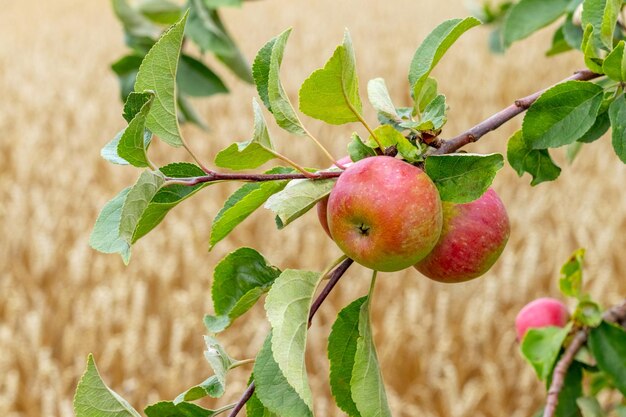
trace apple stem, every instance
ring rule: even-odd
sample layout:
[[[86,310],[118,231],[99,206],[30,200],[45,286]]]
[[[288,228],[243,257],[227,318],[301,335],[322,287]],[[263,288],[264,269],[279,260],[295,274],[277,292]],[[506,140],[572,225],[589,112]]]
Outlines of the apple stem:
[[[277,158],[283,161],[291,166],[303,174],[305,177],[310,178],[314,178],[317,176],[313,173],[309,172],[304,168],[298,164],[287,157],[275,151],[268,148],[265,149],[270,152],[272,154]]]

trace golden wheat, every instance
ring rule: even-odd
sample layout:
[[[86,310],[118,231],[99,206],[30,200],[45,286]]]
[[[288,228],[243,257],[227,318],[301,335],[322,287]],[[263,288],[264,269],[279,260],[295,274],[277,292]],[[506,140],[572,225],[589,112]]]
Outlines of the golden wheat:
[[[129,267],[124,267],[118,257],[96,253],[87,246],[90,229],[102,205],[137,176],[136,170],[111,166],[99,158],[99,148],[123,126],[116,81],[107,66],[123,52],[121,31],[106,0],[6,1],[0,18],[1,53],[0,58],[0,167],[0,275],[0,414],[9,417],[72,415],[71,398],[88,352],[93,352],[106,382],[138,408],[158,399],[170,399],[211,372],[203,359],[202,316],[211,309],[209,293],[212,268],[223,255],[241,245],[254,246],[278,266],[321,269],[339,254],[311,214],[282,232],[275,231],[271,214],[258,212],[212,252],[207,252],[210,221],[235,185],[214,185],[172,212],[161,226],[137,244]],[[487,276],[469,283],[448,286],[428,281],[413,270],[380,277],[374,307],[375,334],[395,416],[529,416],[541,402],[543,390],[517,352],[512,319],[521,306],[536,296],[557,295],[555,280],[560,263],[578,246],[588,247],[587,289],[608,306],[626,293],[626,258],[620,254],[626,243],[626,194],[622,191],[626,171],[605,141],[585,148],[573,166],[565,166],[560,180],[533,189],[506,166],[494,184],[508,208],[512,223],[512,237],[501,259]],[[378,2],[319,0],[314,2],[267,0],[226,12],[226,20],[248,56],[285,27],[294,26],[283,66],[284,85],[294,101],[298,86],[312,70],[322,65],[342,36],[343,28],[349,26],[355,43],[362,88],[370,77],[384,76],[397,104],[408,102],[406,73],[413,51],[427,32],[443,19],[467,15],[461,0],[420,2],[405,0]],[[463,130],[519,97],[567,76],[582,64],[575,54],[548,60],[542,55],[550,36],[546,33],[514,47],[504,58],[486,52],[486,30],[475,29],[461,40],[435,71],[451,108],[447,136]],[[189,126],[184,131],[195,150],[208,161],[230,141],[246,139],[251,130],[250,100],[256,92],[223,72],[233,94],[196,103],[213,130],[207,135]],[[317,416],[338,416],[327,388],[326,336],[338,309],[367,290],[367,272],[357,266],[344,278],[316,319],[310,335],[308,364],[311,372]],[[234,357],[253,357],[268,330],[260,305],[220,337]],[[327,164],[311,144],[272,128],[280,148],[306,166]],[[305,119],[310,127],[337,156],[345,153],[345,141],[356,126],[330,127]],[[519,125],[519,119],[488,136],[472,149],[487,152],[503,152],[507,136]],[[235,399],[244,388],[248,369],[234,371],[224,403]],[[163,163],[186,156],[156,143],[154,160]]]

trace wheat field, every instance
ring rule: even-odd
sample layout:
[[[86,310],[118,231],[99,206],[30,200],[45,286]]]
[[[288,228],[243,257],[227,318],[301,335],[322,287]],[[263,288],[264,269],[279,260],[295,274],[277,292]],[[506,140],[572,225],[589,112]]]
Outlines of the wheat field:
[[[92,352],[107,383],[139,409],[159,399],[170,399],[211,373],[203,357],[202,316],[212,309],[209,292],[213,267],[225,254],[242,245],[253,246],[279,267],[322,269],[340,253],[320,229],[313,212],[281,231],[276,231],[271,214],[259,211],[212,251],[207,251],[211,220],[236,185],[213,185],[171,212],[163,224],[136,245],[130,265],[125,268],[118,256],[96,253],[87,245],[91,228],[102,205],[139,175],[135,169],[110,165],[99,157],[99,150],[123,125],[117,82],[107,66],[125,51],[120,29],[106,0],[3,1],[0,16],[0,233],[0,416],[73,416],[71,400],[88,353]],[[558,295],[556,280],[561,262],[577,247],[587,247],[586,288],[607,307],[626,295],[626,258],[620,253],[626,245],[626,169],[613,154],[607,139],[585,147],[576,161],[568,167],[561,151],[555,154],[564,171],[558,181],[531,189],[528,177],[519,179],[507,165],[493,184],[508,208],[513,232],[503,256],[485,277],[465,284],[447,285],[430,282],[414,270],[380,276],[374,303],[375,337],[394,416],[529,416],[540,406],[544,391],[518,353],[513,326],[514,314],[533,297]],[[294,28],[283,64],[283,83],[294,101],[300,83],[330,56],[347,26],[355,44],[362,91],[368,79],[383,76],[397,104],[408,104],[406,73],[412,55],[422,38],[443,19],[468,15],[461,1],[265,0],[227,11],[224,19],[250,59],[264,42],[290,25]],[[513,47],[506,56],[491,56],[486,49],[487,30],[478,28],[465,35],[434,72],[451,108],[445,137],[464,130],[518,98],[565,77],[583,64],[575,53],[547,60],[543,55],[551,35],[545,32]],[[189,126],[183,130],[192,147],[208,162],[231,141],[247,139],[252,130],[251,99],[255,88],[242,84],[219,68],[233,93],[195,103],[212,128],[208,134]],[[337,311],[367,290],[369,273],[357,266],[344,277],[315,320],[309,336],[309,366],[317,416],[339,416],[327,388],[326,338]],[[253,358],[269,329],[260,304],[219,337],[233,357]],[[279,149],[305,166],[326,166],[326,162],[309,141],[290,136],[271,125]],[[304,117],[305,123],[335,155],[343,155],[350,132],[363,129],[356,125],[329,127]],[[521,124],[517,119],[470,148],[482,152],[504,152],[507,137]],[[249,369],[238,369],[230,375],[225,398],[202,402],[205,407],[234,401],[244,389]],[[151,151],[159,164],[188,158],[158,142]],[[376,120],[370,108],[365,117]]]

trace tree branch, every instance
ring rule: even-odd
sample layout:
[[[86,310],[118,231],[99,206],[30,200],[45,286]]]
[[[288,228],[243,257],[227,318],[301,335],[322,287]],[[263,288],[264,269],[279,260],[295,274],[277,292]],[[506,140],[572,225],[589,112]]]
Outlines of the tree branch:
[[[301,173],[287,174],[249,174],[227,173],[221,173],[213,171],[203,176],[184,178],[179,178],[165,177],[166,185],[180,184],[179,185],[191,186],[203,183],[212,182],[232,180],[238,181],[255,182],[259,182],[281,180],[304,179],[311,179],[315,180],[336,178],[341,175],[342,171],[320,171],[307,176]]]
[[[438,143],[439,147],[433,154],[438,155],[452,153],[466,145],[477,141],[486,134],[498,128],[508,121],[529,108],[539,97],[547,89],[543,89],[528,96],[517,100],[511,105],[486,119],[468,130],[453,138],[448,140],[443,140]],[[569,77],[559,83],[575,80],[582,81],[590,80],[602,76],[587,70],[579,70]]]
[[[590,328],[585,326],[577,332],[571,342],[566,349],[563,355],[554,368],[552,380],[547,396],[546,405],[544,412],[543,417],[553,417],[558,404],[558,397],[563,387],[566,374],[573,361],[576,354],[587,341]],[[619,304],[606,311],[603,316],[603,320],[610,322],[615,322],[620,323],[626,319],[626,299]]]
[[[339,264],[331,274],[328,282],[314,301],[309,312],[308,324],[307,328],[310,328],[312,323],[312,319],[337,283],[354,261],[347,257],[344,261]],[[254,393],[255,387],[254,381],[248,387],[236,405],[232,410],[228,417],[235,417],[244,406]]]

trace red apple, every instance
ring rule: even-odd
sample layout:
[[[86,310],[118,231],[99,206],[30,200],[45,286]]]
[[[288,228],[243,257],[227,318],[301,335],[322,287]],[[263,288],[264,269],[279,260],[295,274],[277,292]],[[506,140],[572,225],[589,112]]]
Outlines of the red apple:
[[[330,238],[330,232],[328,226],[327,215],[327,211],[328,195],[318,202],[316,206],[318,218],[320,223],[326,233]],[[337,162],[347,168],[348,166],[352,165],[352,161],[350,156],[345,156],[336,161]],[[332,167],[336,167],[333,164]]]
[[[527,304],[521,309],[516,318],[515,323],[518,340],[522,340],[526,332],[530,328],[538,328],[550,326],[564,327],[568,321],[570,316],[567,307],[559,300],[552,298],[539,298]]]
[[[504,205],[493,189],[488,189],[479,199],[465,204],[443,203],[443,228],[438,243],[429,255],[419,262],[415,266],[422,274],[436,281],[447,283],[454,283],[466,281],[481,276],[495,263],[508,241],[510,230],[509,220]]]
[[[433,182],[422,170],[401,160],[386,156],[376,156],[363,159],[348,167],[338,179],[329,197],[327,209],[327,217],[330,234],[337,244],[346,254],[357,262],[371,269],[388,272],[401,270],[414,264],[426,256],[435,245],[441,232],[442,222],[441,200]]]

